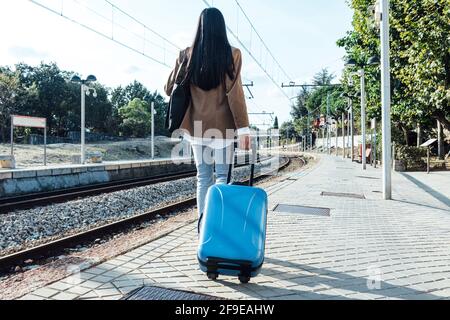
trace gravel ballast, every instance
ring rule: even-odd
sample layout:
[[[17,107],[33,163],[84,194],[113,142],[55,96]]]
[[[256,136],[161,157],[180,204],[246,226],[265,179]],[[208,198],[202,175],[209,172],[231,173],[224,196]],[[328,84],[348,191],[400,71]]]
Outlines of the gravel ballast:
[[[174,203],[195,197],[196,191],[196,178],[187,178],[129,190],[125,190],[63,203],[0,215],[0,256],[2,256],[70,235],[91,229],[102,225],[134,216]],[[249,173],[249,168],[237,168],[234,175],[236,180],[244,179]]]

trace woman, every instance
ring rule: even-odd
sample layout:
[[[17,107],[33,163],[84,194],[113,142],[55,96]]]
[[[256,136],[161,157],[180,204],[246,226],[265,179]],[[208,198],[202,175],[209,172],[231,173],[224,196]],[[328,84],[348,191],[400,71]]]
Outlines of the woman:
[[[184,80],[190,84],[191,101],[180,129],[184,132],[185,139],[191,143],[198,173],[197,196],[199,217],[203,215],[205,208],[205,200],[208,189],[214,184],[214,168],[215,168],[217,184],[226,184],[230,165],[234,159],[234,143],[236,135],[239,136],[239,148],[246,150],[250,150],[250,138],[249,121],[241,77],[242,58],[240,50],[230,46],[227,36],[225,20],[221,12],[215,8],[208,8],[202,12],[199,20],[197,32],[193,46],[181,51],[178,59],[165,87],[167,95],[171,94],[179,74],[185,74]]]

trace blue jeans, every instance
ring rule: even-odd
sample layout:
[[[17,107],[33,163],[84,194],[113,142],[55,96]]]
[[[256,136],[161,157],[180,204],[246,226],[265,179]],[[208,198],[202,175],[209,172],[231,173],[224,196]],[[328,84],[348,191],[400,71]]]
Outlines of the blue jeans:
[[[200,217],[204,213],[206,197],[209,188],[215,184],[225,184],[227,183],[229,168],[234,158],[234,154],[232,146],[222,149],[213,149],[209,147],[200,145],[193,145],[192,147],[197,170],[197,197],[198,213]],[[214,168],[216,173],[214,180]]]

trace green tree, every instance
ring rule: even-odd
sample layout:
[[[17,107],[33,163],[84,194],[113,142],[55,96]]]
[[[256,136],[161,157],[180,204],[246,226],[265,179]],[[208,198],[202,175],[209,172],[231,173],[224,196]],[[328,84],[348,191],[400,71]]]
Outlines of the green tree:
[[[436,119],[441,121],[446,129],[450,129],[449,115],[450,83],[450,2],[446,0],[391,0],[391,50],[392,82],[392,114],[394,138],[398,142],[408,143],[408,134],[420,123],[424,132],[430,132],[435,125]],[[364,62],[372,55],[379,54],[380,42],[378,31],[374,29],[370,22],[371,14],[367,7],[374,4],[375,0],[352,0],[348,2],[354,10],[353,30],[347,33],[346,37],[338,41],[338,45],[345,48],[348,56],[354,58],[360,63]],[[368,98],[368,117],[381,119],[380,73],[379,69],[371,67],[366,69],[366,78]],[[358,85],[350,89],[346,81],[352,77],[347,70],[343,80],[346,92],[352,92],[359,91]],[[354,83],[358,83],[357,77],[353,76]]]
[[[67,81],[71,73],[61,71],[55,63],[48,64],[42,63],[38,66],[34,67],[24,64],[19,64],[15,66],[22,85],[26,90],[33,90],[37,93],[34,97],[26,102],[21,111],[27,115],[46,118],[48,123],[49,133],[57,135],[63,135],[67,132],[68,116],[76,107],[77,109],[75,92],[69,88]]]
[[[329,72],[330,71],[326,68],[324,68],[314,76],[313,80],[313,84],[316,85],[321,86],[326,85],[330,85],[335,78],[335,75]]]
[[[128,105],[132,100],[137,98],[141,100],[146,102],[148,107],[148,112],[150,112],[151,107],[151,103],[155,103],[155,109],[156,113],[155,118],[155,130],[156,134],[163,135],[168,135],[169,133],[165,127],[165,117],[167,108],[167,104],[162,96],[157,92],[150,92],[141,82],[135,81],[125,87],[119,87],[113,90],[111,94],[111,101],[113,105],[113,113],[119,118],[118,112],[119,108],[125,105]]]
[[[0,71],[0,129],[1,141],[6,142],[8,137],[9,128],[11,124],[10,120],[12,115],[17,111],[17,100],[19,96],[20,87],[19,80],[13,73],[5,69]]]
[[[275,119],[274,123],[273,128],[277,130],[279,129],[279,122],[278,117],[275,117]]]
[[[295,126],[293,121],[287,121],[289,122],[284,122],[280,128],[280,132],[281,138],[286,140],[293,139],[298,139],[299,135],[297,130]]]
[[[123,121],[120,127],[122,131],[125,136],[143,138],[147,136],[151,130],[151,113],[148,111],[149,109],[148,103],[138,98],[136,98],[127,105],[120,108],[118,112]]]
[[[301,135],[306,134],[307,130],[309,130],[314,119],[319,117],[322,114],[327,114],[327,107],[329,103],[330,116],[340,121],[342,112],[346,109],[346,102],[341,96],[343,89],[339,87],[329,86],[333,82],[334,76],[327,69],[323,69],[317,73],[312,80],[318,87],[311,89],[306,87],[302,87],[296,100],[294,105],[292,107],[291,115],[293,119],[293,124],[296,130],[297,134]]]
[[[309,98],[311,93],[310,90],[309,91],[307,87],[302,87],[297,97],[295,102],[292,107],[291,114],[291,116],[295,119],[300,119],[303,117],[309,116],[308,115],[307,102]]]

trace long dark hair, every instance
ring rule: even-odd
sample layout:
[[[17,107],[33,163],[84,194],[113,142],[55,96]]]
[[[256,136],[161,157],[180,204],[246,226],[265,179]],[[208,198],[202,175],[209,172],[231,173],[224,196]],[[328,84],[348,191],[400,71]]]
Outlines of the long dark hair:
[[[197,32],[192,48],[187,75],[187,79],[193,84],[206,91],[216,88],[224,82],[227,74],[233,81],[234,77],[234,61],[231,47],[227,35],[225,20],[221,12],[215,8],[207,8],[200,15]]]

